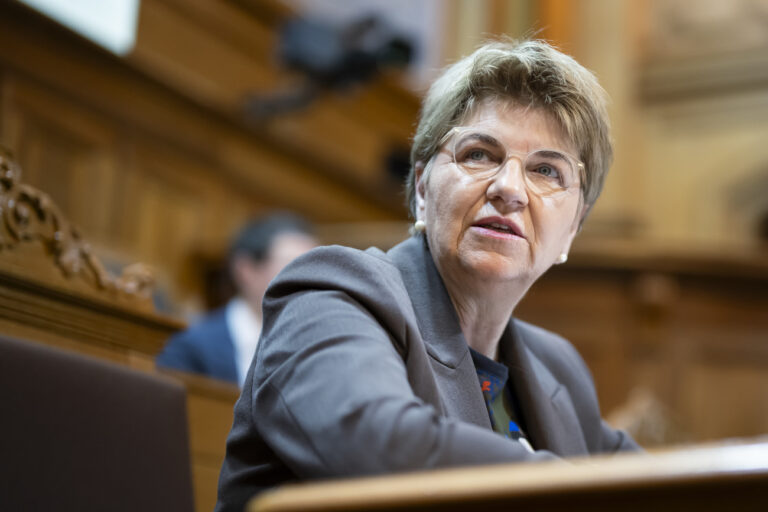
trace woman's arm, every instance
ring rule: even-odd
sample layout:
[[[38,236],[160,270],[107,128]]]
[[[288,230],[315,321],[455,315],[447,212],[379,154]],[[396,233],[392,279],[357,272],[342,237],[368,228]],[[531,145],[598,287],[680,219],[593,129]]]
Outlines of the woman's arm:
[[[265,321],[252,382],[252,420],[264,440],[283,462],[302,478],[360,475],[461,465],[550,459],[555,457],[549,452],[530,453],[521,445],[480,427],[440,416],[434,407],[417,397],[410,386],[404,360],[409,338],[419,335],[405,319],[403,299],[408,300],[397,270],[388,263],[373,256],[343,248],[323,248],[286,269],[271,286],[264,303]]]

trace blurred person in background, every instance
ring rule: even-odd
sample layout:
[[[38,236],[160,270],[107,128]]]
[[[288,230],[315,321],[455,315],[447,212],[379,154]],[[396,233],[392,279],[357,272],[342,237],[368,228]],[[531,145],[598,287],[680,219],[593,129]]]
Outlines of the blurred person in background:
[[[158,367],[171,368],[205,375],[214,378],[233,382],[242,387],[262,329],[262,299],[271,280],[291,261],[317,245],[308,222],[296,216],[286,213],[277,213],[248,222],[235,238],[229,252],[229,270],[238,294],[226,306],[209,314],[186,330],[172,337],[157,358]]]
[[[289,481],[368,475],[465,465],[538,461],[639,449],[633,439],[603,422],[590,372],[572,345],[560,336],[514,318],[514,309],[532,284],[553,265],[565,263],[572,242],[599,195],[613,156],[605,94],[594,76],[574,60],[541,41],[489,43],[445,70],[426,94],[413,144],[407,190],[410,210],[415,222],[412,236],[386,253],[374,248],[364,251],[335,246],[319,248],[297,259],[271,284],[264,302],[265,323],[258,351],[236,408],[220,479],[218,511],[241,510],[248,499],[262,490]]]

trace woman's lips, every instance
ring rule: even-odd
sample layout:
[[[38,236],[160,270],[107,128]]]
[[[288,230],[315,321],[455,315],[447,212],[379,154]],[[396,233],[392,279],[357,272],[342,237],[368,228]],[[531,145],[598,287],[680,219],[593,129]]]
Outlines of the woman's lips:
[[[473,225],[471,229],[475,231],[480,235],[503,240],[524,240],[524,238],[511,231],[504,231],[495,229],[481,225]]]
[[[478,231],[482,235],[500,239],[516,239],[525,238],[520,229],[515,223],[507,219],[495,217],[481,219],[473,224],[472,228]]]

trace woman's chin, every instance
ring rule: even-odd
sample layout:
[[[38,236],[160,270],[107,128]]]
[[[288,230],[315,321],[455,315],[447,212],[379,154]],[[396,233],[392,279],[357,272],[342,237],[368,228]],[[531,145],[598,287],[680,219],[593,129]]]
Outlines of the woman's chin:
[[[463,265],[464,269],[472,274],[473,278],[478,280],[502,283],[506,282],[524,280],[530,278],[531,270],[527,260],[523,257],[502,255],[497,253],[481,253],[479,254],[474,254],[464,260]]]

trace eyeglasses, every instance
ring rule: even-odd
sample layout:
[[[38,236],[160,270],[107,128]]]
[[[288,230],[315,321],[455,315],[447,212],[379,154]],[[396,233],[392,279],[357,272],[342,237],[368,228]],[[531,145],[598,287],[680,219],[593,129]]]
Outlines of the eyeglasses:
[[[504,168],[509,160],[514,158],[520,161],[525,183],[530,191],[540,196],[557,195],[578,186],[584,171],[584,164],[574,157],[560,150],[546,149],[539,149],[526,154],[510,150],[492,133],[472,127],[455,127],[446,134],[441,144],[453,137],[446,149],[452,155],[454,163],[467,174],[479,180],[494,177]]]

